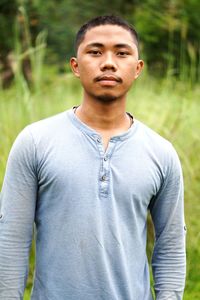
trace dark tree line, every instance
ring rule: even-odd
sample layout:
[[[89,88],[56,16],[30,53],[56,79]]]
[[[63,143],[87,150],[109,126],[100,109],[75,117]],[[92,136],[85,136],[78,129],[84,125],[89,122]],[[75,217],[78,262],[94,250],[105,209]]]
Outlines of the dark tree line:
[[[90,0],[81,1],[75,0],[14,0],[10,1],[4,0],[0,0],[0,63],[2,84],[6,87],[12,80],[14,73],[12,66],[13,56],[19,42],[21,46],[21,52],[25,54],[29,47],[34,45],[38,33],[46,28],[48,32],[46,63],[51,64],[57,64],[60,69],[62,69],[68,58],[74,54],[73,45],[74,36],[79,27],[85,22],[92,17],[103,14],[116,14],[122,16],[135,26],[139,33],[140,39],[141,54],[145,59],[151,72],[163,76],[170,72],[181,79],[186,79],[190,76],[194,81],[198,81],[200,77],[199,71],[200,51],[200,20],[199,16],[200,6],[200,0],[146,0],[142,1],[136,0],[100,0],[97,2]],[[31,61],[28,54],[24,56],[22,64],[22,70],[27,80],[31,82]],[[24,16],[19,9],[22,5],[24,7],[27,17]]]

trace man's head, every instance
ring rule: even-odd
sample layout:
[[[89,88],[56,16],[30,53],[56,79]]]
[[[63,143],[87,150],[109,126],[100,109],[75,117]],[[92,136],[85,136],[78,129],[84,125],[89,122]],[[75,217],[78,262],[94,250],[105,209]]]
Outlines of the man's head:
[[[98,16],[88,21],[87,23],[83,24],[79,30],[76,35],[75,42],[75,53],[77,53],[79,46],[82,42],[84,39],[86,32],[92,28],[102,25],[116,25],[121,27],[125,29],[130,32],[137,47],[138,49],[139,44],[139,40],[138,35],[135,29],[127,22],[118,16],[112,15],[106,15],[104,16]]]
[[[116,100],[124,99],[133,82],[139,75],[143,67],[143,61],[138,58],[138,37],[136,31],[125,21],[118,17],[112,16],[100,16],[83,25],[77,34],[76,41],[76,57],[72,57],[70,62],[72,70],[75,76],[79,78],[84,90],[84,99],[92,99],[106,103],[110,103]]]

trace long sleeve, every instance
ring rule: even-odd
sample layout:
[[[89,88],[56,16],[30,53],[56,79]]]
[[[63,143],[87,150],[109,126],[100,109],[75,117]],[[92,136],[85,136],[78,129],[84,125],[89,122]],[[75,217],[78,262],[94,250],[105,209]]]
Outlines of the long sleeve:
[[[150,211],[154,225],[155,231],[155,242],[152,260],[153,277],[154,277],[156,300],[182,300],[185,283],[186,265],[185,242],[185,237],[186,229],[184,220],[183,187],[183,182],[181,166],[177,155],[173,147],[172,150],[169,154],[170,157],[161,189],[157,195],[152,201],[150,207]]]
[[[36,152],[32,137],[26,127],[18,136],[11,150],[8,160],[0,200],[0,282],[0,299],[6,300],[15,299],[19,300],[23,299],[24,291],[28,274],[29,258],[29,253],[32,240],[34,218],[37,193],[36,159]]]

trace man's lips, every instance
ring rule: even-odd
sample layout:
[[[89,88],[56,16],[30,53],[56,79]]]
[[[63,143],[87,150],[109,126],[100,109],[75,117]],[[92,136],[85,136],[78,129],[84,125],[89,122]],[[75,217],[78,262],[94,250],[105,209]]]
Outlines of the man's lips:
[[[94,80],[96,82],[102,81],[107,82],[113,82],[111,81],[122,83],[122,79],[119,77],[115,75],[99,75],[101,76],[97,76]]]

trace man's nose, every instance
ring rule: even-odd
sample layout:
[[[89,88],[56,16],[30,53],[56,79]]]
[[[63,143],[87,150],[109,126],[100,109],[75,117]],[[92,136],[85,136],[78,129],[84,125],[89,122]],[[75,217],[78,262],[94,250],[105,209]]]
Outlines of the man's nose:
[[[115,71],[117,70],[117,66],[115,61],[114,60],[113,55],[110,53],[106,54],[104,56],[100,67],[101,71],[110,70]]]

